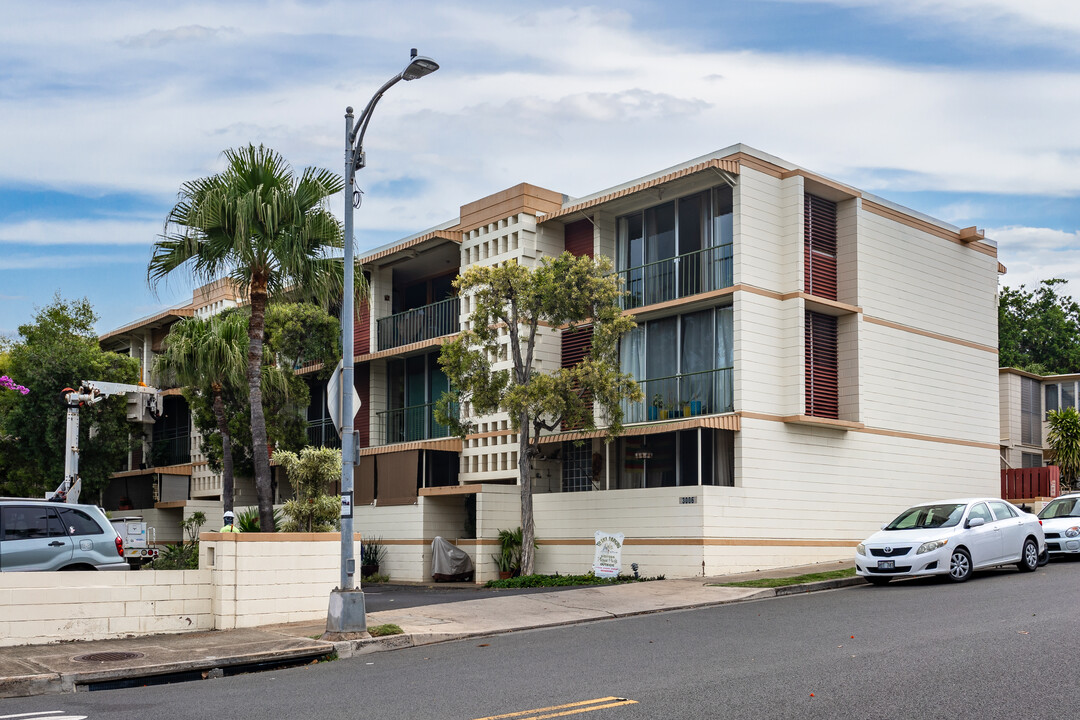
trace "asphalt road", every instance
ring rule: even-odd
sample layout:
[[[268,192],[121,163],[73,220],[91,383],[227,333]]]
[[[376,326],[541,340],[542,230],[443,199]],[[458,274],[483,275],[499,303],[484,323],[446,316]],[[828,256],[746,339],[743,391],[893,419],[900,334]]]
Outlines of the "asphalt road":
[[[234,720],[281,718],[329,718],[478,719],[514,713],[513,719],[586,716],[589,720],[633,720],[659,718],[1052,718],[1070,717],[1076,704],[1072,665],[1079,628],[1080,563],[1055,562],[1028,576],[1011,569],[978,574],[963,586],[935,581],[909,581],[878,588],[866,586],[681,612],[666,613],[389,652],[299,668],[184,684],[2,701],[0,715],[36,713],[22,718],[223,718]]]

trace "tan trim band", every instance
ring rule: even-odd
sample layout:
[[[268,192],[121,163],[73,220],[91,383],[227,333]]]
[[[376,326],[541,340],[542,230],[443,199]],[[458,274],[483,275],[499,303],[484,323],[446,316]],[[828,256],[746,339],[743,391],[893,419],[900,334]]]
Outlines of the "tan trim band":
[[[462,452],[462,440],[457,437],[449,437],[432,440],[425,440],[362,448],[358,449],[358,455],[363,456],[377,455],[414,450],[442,450],[456,452]]]
[[[460,244],[462,240],[462,230],[438,230],[426,233],[411,239],[400,242],[390,247],[359,258],[358,264],[369,264],[375,261],[431,240],[440,239]]]
[[[863,538],[850,540],[834,539],[810,540],[802,539],[757,538],[626,538],[623,544],[637,546],[666,546],[689,547],[728,546],[757,547],[853,547],[860,542]],[[571,538],[555,540],[538,539],[536,544],[546,546],[592,546],[596,542],[591,538]]]
[[[873,324],[910,333],[983,351],[998,354],[998,348],[945,335],[912,327],[870,316],[864,314],[864,320]]]
[[[1000,446],[996,443],[988,443],[936,436],[883,429],[864,426],[860,428],[850,428],[846,431],[864,433],[922,441],[998,450]],[[744,418],[776,422],[788,422],[785,416],[746,411],[739,411],[734,414]]]
[[[700,427],[733,431],[739,431],[741,427],[738,414],[722,414],[724,415],[703,416],[646,424],[626,425],[619,437],[636,436],[669,432]],[[545,444],[559,442],[603,437],[607,434],[605,430],[598,429],[593,431],[573,431],[543,436],[539,437],[539,444]]]

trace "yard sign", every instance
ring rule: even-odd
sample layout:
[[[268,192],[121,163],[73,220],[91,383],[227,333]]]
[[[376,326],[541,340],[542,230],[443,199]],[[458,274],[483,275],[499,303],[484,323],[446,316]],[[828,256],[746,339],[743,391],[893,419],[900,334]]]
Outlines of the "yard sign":
[[[597,577],[610,578],[617,577],[621,571],[621,550],[624,540],[624,533],[609,533],[601,531],[595,531],[595,551],[593,567],[593,572]]]

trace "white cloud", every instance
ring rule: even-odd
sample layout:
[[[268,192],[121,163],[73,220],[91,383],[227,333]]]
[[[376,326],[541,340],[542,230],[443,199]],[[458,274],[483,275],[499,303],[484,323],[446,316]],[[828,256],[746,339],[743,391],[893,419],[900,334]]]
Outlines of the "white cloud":
[[[153,30],[137,35],[118,39],[118,44],[124,47],[143,48],[155,48],[172,43],[184,43],[195,42],[212,39],[224,33],[236,33],[234,28],[210,28],[199,25],[188,25],[166,30]]]
[[[137,246],[148,249],[163,229],[163,222],[144,221],[75,219],[71,220],[30,220],[8,224],[0,223],[0,244],[18,244],[32,246],[61,245],[118,245]]]
[[[78,272],[82,269],[90,266],[115,265],[134,263],[145,264],[148,259],[140,254],[130,255],[121,255],[104,253],[57,254],[35,254],[31,255],[19,254],[0,255],[0,271],[9,270],[23,270],[54,269],[60,271]],[[133,292],[142,288],[131,288]]]
[[[1016,288],[1024,284],[1029,290],[1035,288],[1042,279],[1063,278],[1069,281],[1067,293],[1080,300],[1080,231],[1067,232],[1053,229],[1028,227],[1006,227],[987,230],[987,236],[996,240],[999,246],[999,259],[1008,269],[1007,274],[999,279],[999,285]]]

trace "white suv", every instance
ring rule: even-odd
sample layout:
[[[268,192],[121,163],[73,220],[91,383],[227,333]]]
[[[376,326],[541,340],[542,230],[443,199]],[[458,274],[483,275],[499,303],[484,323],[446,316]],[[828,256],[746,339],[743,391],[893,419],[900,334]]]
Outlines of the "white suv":
[[[122,540],[101,509],[92,505],[70,504],[24,499],[0,498],[0,571],[99,570],[127,570],[129,566],[124,558]]]

